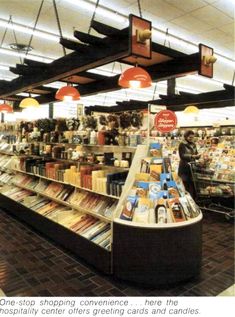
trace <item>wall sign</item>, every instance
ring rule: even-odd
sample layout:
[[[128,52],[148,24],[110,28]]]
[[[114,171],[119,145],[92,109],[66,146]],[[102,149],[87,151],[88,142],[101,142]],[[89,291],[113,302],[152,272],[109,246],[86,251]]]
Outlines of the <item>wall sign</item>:
[[[177,118],[176,114],[172,111],[168,110],[162,110],[155,116],[154,125],[157,130],[163,133],[166,133],[171,131],[175,129],[177,125]]]

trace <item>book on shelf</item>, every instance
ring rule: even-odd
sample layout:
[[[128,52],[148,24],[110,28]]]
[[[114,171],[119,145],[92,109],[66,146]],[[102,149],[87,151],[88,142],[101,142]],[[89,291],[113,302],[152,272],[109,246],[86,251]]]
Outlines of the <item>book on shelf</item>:
[[[60,192],[64,189],[64,185],[60,183],[52,182],[51,183],[50,182],[46,188],[45,187],[44,193],[48,195],[53,197],[57,197],[57,194],[58,196]]]
[[[96,221],[94,224],[94,226],[91,226],[84,232],[82,234],[85,238],[90,239],[96,235],[104,230],[105,230],[105,229],[108,225],[109,224],[100,221]]]
[[[97,244],[99,244],[103,241],[109,237],[111,238],[111,231],[110,226],[107,226],[103,231],[99,232],[91,238],[91,242],[92,241]]]

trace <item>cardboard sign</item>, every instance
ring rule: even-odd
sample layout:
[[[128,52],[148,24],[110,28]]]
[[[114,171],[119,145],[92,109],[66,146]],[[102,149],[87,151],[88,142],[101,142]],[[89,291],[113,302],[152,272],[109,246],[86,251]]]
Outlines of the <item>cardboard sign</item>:
[[[173,112],[169,110],[161,110],[155,117],[154,124],[156,129],[161,132],[164,133],[170,132],[171,131],[175,129],[177,125],[177,117],[174,112]]]

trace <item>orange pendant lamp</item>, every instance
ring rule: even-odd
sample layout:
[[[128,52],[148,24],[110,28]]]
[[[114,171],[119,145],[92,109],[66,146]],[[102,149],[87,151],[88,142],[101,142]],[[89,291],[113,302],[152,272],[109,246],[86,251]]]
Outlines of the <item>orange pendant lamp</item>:
[[[71,86],[62,86],[56,93],[55,98],[59,100],[66,101],[72,101],[79,100],[80,98],[80,94],[78,90],[75,87]]]
[[[13,112],[13,108],[8,104],[5,103],[1,104],[0,105],[0,112],[7,113],[12,113]]]
[[[40,107],[40,106],[39,102],[35,99],[30,97],[26,98],[25,98],[20,102],[19,107],[22,108],[36,108]]]
[[[126,70],[120,75],[118,83],[121,87],[128,88],[143,88],[150,87],[152,83],[152,79],[151,78],[147,71],[146,72],[143,68],[136,66],[137,67],[133,67]]]

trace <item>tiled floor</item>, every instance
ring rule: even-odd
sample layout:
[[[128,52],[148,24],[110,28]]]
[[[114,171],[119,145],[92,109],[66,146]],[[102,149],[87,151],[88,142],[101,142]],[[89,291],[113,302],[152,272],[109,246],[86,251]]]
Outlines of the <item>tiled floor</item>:
[[[88,266],[81,260],[75,257],[42,236],[34,232],[27,226],[0,210],[0,287],[7,296],[215,296],[234,284],[234,228],[233,223],[228,223],[223,217],[213,214],[205,215],[203,222],[203,264],[200,276],[189,281],[175,285],[166,286],[161,288],[144,288],[124,282],[116,281],[111,277],[100,274],[99,272]]]

